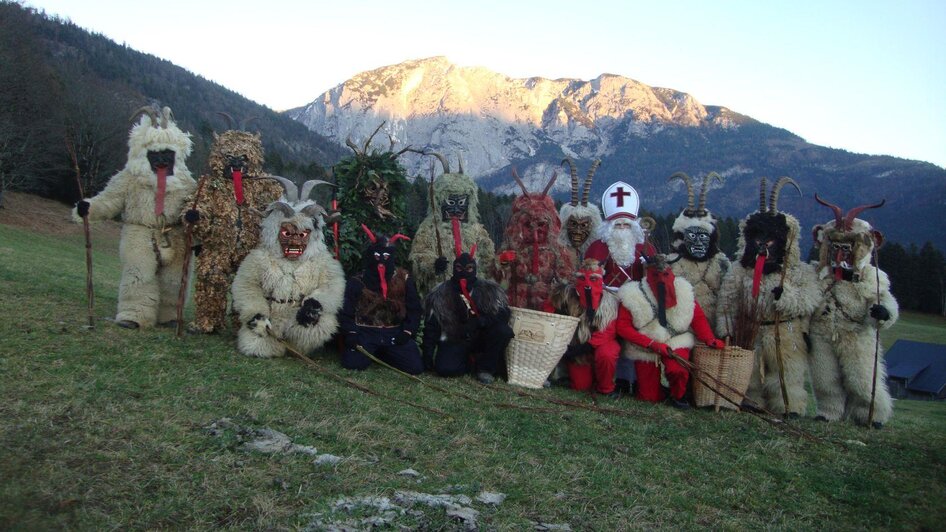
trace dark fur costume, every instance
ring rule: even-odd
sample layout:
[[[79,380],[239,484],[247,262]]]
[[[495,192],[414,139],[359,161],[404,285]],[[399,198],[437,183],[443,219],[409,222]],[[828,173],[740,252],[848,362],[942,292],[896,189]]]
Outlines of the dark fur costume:
[[[210,174],[201,176],[198,185],[200,195],[195,205],[194,198],[188,198],[188,205],[198,212],[199,218],[193,227],[193,235],[201,250],[195,265],[195,320],[190,326],[191,331],[207,333],[217,332],[225,328],[227,299],[235,274],[244,258],[259,244],[262,211],[271,203],[279,198],[283,190],[278,181],[258,178],[262,175],[263,153],[260,136],[243,131],[229,130],[219,135],[215,134],[209,157]],[[237,204],[231,165],[234,158],[243,161],[242,180],[243,204]]]
[[[570,278],[575,269],[574,254],[558,240],[561,229],[561,223],[552,198],[546,194],[555,179],[554,175],[542,193],[530,194],[518,176],[514,171],[514,175],[524,194],[513,201],[510,218],[505,230],[503,243],[500,248],[498,278],[502,280],[511,306],[538,310],[542,309],[554,285]]]

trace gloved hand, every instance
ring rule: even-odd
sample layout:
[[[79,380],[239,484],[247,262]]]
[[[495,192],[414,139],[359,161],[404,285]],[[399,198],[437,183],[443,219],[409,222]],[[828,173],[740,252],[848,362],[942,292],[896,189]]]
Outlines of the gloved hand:
[[[448,261],[446,257],[438,257],[434,263],[435,273],[439,275],[439,274],[443,274],[446,270],[448,265]]]
[[[782,295],[784,290],[782,286],[777,286],[772,289],[772,293],[774,294],[774,298],[777,302],[781,297]]]
[[[359,345],[357,333],[353,331],[343,332],[343,338],[344,344],[347,349],[355,349],[357,345]]]
[[[654,341],[649,347],[650,350],[656,354],[660,355],[662,357],[667,357],[671,351],[671,348],[667,344]]]
[[[516,251],[512,250],[506,250],[499,254],[499,262],[502,264],[506,264],[515,261],[517,256]]]
[[[80,218],[84,218],[88,216],[90,209],[90,202],[83,199],[78,201],[75,206],[76,206],[77,214]]]
[[[195,209],[190,209],[185,212],[184,218],[187,223],[191,224],[195,224],[200,220],[200,216],[199,212]]]
[[[200,255],[202,251],[202,244],[198,244],[191,247],[195,257]]]
[[[299,324],[306,327],[314,325],[318,323],[323,308],[320,302],[312,298],[306,298],[297,313],[295,318]]]
[[[725,345],[724,341],[719,339],[714,338],[708,342],[707,341],[707,346],[714,349],[724,349]]]
[[[594,347],[587,343],[580,344],[572,344],[568,346],[562,358],[564,360],[568,361],[577,359],[587,355],[590,355],[594,353]]]
[[[404,345],[413,338],[412,333],[402,329],[394,338],[394,345]]]
[[[886,321],[890,319],[890,313],[887,308],[879,304],[875,304],[870,307],[870,316],[878,321]]]
[[[271,323],[269,319],[258,313],[247,322],[247,328],[255,334],[261,337],[267,337],[267,329],[271,328]]]

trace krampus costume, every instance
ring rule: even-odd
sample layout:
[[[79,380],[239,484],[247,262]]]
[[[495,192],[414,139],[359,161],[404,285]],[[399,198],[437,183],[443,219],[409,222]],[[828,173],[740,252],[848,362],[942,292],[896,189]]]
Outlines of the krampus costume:
[[[399,239],[410,240],[405,236],[398,233],[389,238],[384,235],[375,235],[364,223],[362,227],[371,242],[363,256],[364,270],[347,280],[344,302],[339,318],[345,345],[341,360],[344,368],[362,370],[370,367],[371,359],[357,350],[358,346],[392,366],[410,374],[421,374],[424,369],[419,350],[414,338],[419,328],[422,311],[421,302],[412,278],[405,269],[395,266],[395,244]]]
[[[699,205],[694,205],[694,190],[690,178],[685,173],[679,172],[670,177],[670,181],[678,179],[686,184],[688,195],[688,206],[678,215],[673,224],[673,240],[672,245],[675,255],[669,258],[674,274],[687,280],[693,286],[696,298],[700,304],[711,326],[716,327],[716,317],[717,296],[724,277],[730,268],[730,261],[719,249],[719,235],[716,218],[706,208],[706,196],[710,182],[714,179],[721,182],[721,176],[713,171],[704,177],[699,197]]]
[[[587,259],[575,273],[573,281],[559,284],[554,287],[543,311],[577,317],[581,319],[564,356],[572,388],[579,391],[590,390],[594,382],[596,392],[617,397],[614,380],[616,367],[621,349],[614,332],[615,322],[618,312],[618,301],[615,295],[604,290],[603,281],[604,271],[595,259]]]
[[[140,122],[131,128],[127,163],[94,198],[80,200],[73,212],[73,219],[80,223],[84,214],[94,221],[111,219],[120,214],[123,222],[119,252],[122,269],[118,300],[117,324],[127,328],[151,327],[156,324],[173,325],[176,317],[176,304],[181,282],[181,273],[185,250],[183,230],[180,220],[186,197],[194,191],[196,184],[185,165],[185,160],[191,151],[192,143],[188,134],[181,131],[174,122],[169,108],[165,107],[159,112],[151,108],[140,109],[131,120],[144,113]]]
[[[643,280],[624,284],[618,292],[617,296],[621,304],[616,322],[616,333],[628,342],[623,354],[634,361],[637,377],[637,398],[645,401],[656,402],[664,399],[661,384],[661,367],[668,383],[671,403],[683,409],[688,406],[683,400],[689,376],[688,371],[676,360],[670,356],[671,352],[685,360],[689,360],[695,337],[709,346],[721,350],[725,344],[715,337],[701,307],[696,301],[692,285],[682,277],[676,277],[663,255],[656,255],[648,260]]]
[[[810,318],[821,300],[820,292],[814,268],[800,260],[799,241],[799,222],[793,216],[777,210],[778,192],[787,183],[799,188],[791,178],[781,177],[772,189],[768,207],[765,202],[766,182],[762,178],[759,211],[751,214],[740,223],[739,260],[725,277],[719,295],[717,314],[717,330],[726,335],[731,334],[738,305],[757,309],[759,328],[755,346],[756,364],[748,390],[748,398],[774,412],[786,414],[781,390],[782,383],[779,377],[779,356],[783,365],[789,416],[805,413],[807,398],[804,382],[807,371],[807,335]]]
[[[469,363],[472,354],[477,379],[486,384],[491,383],[496,375],[504,369],[505,350],[514,334],[509,324],[510,311],[506,295],[500,286],[493,281],[477,278],[476,243],[469,252],[462,252],[462,241],[457,237],[455,241],[453,271],[452,278],[437,285],[425,300],[425,324],[422,343],[424,364],[427,369],[433,369],[441,376],[458,376],[469,372]]]
[[[645,240],[644,232],[638,220],[639,197],[635,189],[628,184],[619,181],[607,188],[602,197],[602,208],[605,218],[598,231],[598,238],[588,248],[584,257],[599,260],[605,271],[604,283],[607,290],[615,292],[627,281],[640,280],[643,276],[643,266],[639,259],[644,254],[651,255],[656,252]]]
[[[571,183],[571,199],[569,203],[563,204],[559,212],[561,227],[558,243],[568,249],[572,257],[573,264],[578,265],[582,260],[587,249],[593,241],[602,220],[601,212],[597,205],[589,204],[588,198],[594,174],[600,164],[600,160],[595,160],[588,172],[583,184],[581,198],[579,198],[579,183],[576,166],[571,158],[565,158],[563,164],[568,163],[570,169]]]
[[[483,225],[479,223],[477,187],[473,180],[460,169],[458,173],[450,173],[449,164],[443,155],[434,153],[441,163],[444,171],[432,184],[433,207],[426,217],[420,224],[412,242],[409,258],[419,292],[423,297],[446,277],[446,272],[452,270],[449,248],[451,236],[457,228],[464,242],[473,243],[477,251],[474,259],[488,270],[493,265],[495,258],[495,245]]]
[[[551,178],[541,194],[530,194],[514,168],[513,175],[524,194],[512,202],[510,218],[505,230],[496,277],[505,285],[510,305],[535,310],[541,310],[549,296],[552,287],[559,282],[569,280],[574,273],[575,265],[567,247],[557,241],[561,227],[554,203],[548,192],[555,181],[556,175]]]
[[[240,264],[250,251],[258,245],[262,210],[281,196],[282,188],[276,180],[262,179],[263,153],[260,135],[231,129],[219,135],[215,133],[209,156],[210,175],[202,175],[198,183],[196,198],[187,200],[190,208],[185,215],[186,222],[193,223],[193,235],[199,244],[195,270],[195,321],[188,326],[191,332],[213,333],[224,329],[228,296],[234,276]],[[232,119],[225,115],[228,119],[232,128]]]
[[[815,195],[818,202],[832,209],[835,220],[814,227],[814,241],[820,245],[819,282],[824,299],[811,321],[811,371],[819,418],[832,421],[847,417],[861,424],[867,424],[869,416],[872,388],[876,384],[873,423],[879,427],[888,421],[892,413],[892,401],[886,383],[886,367],[878,341],[877,328],[887,329],[897,321],[899,308],[891,292],[887,275],[869,262],[883,241],[883,236],[866,222],[855,217],[864,210],[881,207],[883,203],[855,208],[842,216],[841,208],[823,201]],[[876,383],[872,382],[876,360]]]
[[[315,185],[328,183],[312,179],[303,184],[301,196],[294,183],[285,178],[275,177],[285,186],[285,198],[269,206],[262,222],[259,246],[250,253],[239,267],[233,283],[233,305],[242,324],[238,334],[238,350],[245,355],[267,358],[284,356],[285,351],[280,339],[307,355],[329,340],[339,325],[336,315],[342,305],[345,283],[342,268],[327,250],[323,239],[326,211],[308,197]]]

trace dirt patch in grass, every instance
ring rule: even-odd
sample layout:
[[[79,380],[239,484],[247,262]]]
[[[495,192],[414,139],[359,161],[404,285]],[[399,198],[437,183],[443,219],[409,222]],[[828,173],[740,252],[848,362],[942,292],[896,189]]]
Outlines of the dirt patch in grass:
[[[29,194],[14,192],[5,192],[3,208],[0,208],[0,224],[23,228],[43,234],[55,236],[81,236],[83,232],[83,225],[74,223],[71,217],[71,206],[52,200]],[[91,227],[94,236],[118,239],[122,223],[116,221],[94,222]]]

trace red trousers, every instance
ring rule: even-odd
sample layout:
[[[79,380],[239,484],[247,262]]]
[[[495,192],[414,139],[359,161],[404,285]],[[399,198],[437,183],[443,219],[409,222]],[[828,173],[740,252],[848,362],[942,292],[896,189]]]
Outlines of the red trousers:
[[[620,353],[620,346],[616,340],[607,342],[595,348],[594,357],[594,364],[569,362],[567,366],[572,389],[580,391],[590,390],[594,381],[597,393],[606,394],[613,392],[615,387],[614,378],[618,357]]]
[[[653,362],[637,360],[634,365],[637,375],[637,384],[636,397],[641,400],[652,402],[659,402],[665,398],[660,384],[661,376],[660,368]],[[673,398],[678,400],[682,399],[686,391],[689,373],[675,360],[668,357],[663,359],[664,372],[668,381],[670,394]],[[684,360],[689,360],[690,348],[679,348],[673,352]]]

